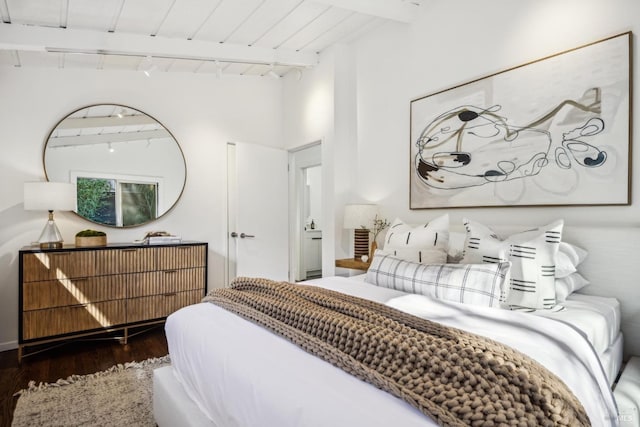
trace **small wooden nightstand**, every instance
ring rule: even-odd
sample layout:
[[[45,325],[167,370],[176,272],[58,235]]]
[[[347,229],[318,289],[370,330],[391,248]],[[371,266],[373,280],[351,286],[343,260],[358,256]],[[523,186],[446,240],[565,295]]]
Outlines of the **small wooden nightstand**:
[[[364,262],[360,260],[352,258],[347,258],[345,259],[339,259],[335,260],[335,266],[338,267],[351,269],[362,270],[367,271],[370,266],[370,262]]]

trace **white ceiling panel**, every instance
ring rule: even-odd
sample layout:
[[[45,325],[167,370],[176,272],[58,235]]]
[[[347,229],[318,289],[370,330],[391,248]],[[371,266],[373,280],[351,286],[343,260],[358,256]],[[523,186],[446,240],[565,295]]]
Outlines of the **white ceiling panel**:
[[[195,73],[232,74],[269,76],[271,69],[280,76],[316,65],[321,51],[335,43],[352,41],[384,22],[407,22],[420,5],[420,1],[394,0],[0,0],[0,66],[73,68],[140,71],[149,67],[147,56],[151,58],[154,72],[190,72]]]
[[[285,18],[275,27],[254,44],[257,46],[272,48],[276,48],[281,44],[302,30],[308,25],[330,10],[332,6],[327,6],[315,3],[311,3],[305,2]]]
[[[304,0],[281,0],[267,4],[259,9],[233,34],[228,38],[227,42],[232,43],[241,43],[251,45],[262,38],[268,32],[304,3]]]
[[[319,37],[325,34],[357,13],[343,9],[332,7],[322,14],[299,31],[294,34],[289,38],[280,44],[281,47],[296,50],[304,50],[308,45]]]
[[[155,35],[155,33],[160,27],[172,9],[172,7],[176,0],[138,0],[132,1],[130,0],[125,2],[116,25],[115,31],[128,33],[150,35]]]
[[[190,35],[194,39],[218,42],[224,42],[238,30],[249,19],[256,14],[259,10],[266,2],[266,0],[223,0],[215,11],[196,33]]]
[[[222,0],[176,0],[173,6],[158,31],[158,36],[183,39],[187,39],[201,27],[215,11],[220,4]]]
[[[339,22],[333,27],[324,32],[318,32],[315,38],[309,40],[306,44],[299,47],[305,50],[321,51],[328,46],[340,42],[349,42],[359,31],[361,32],[365,29],[373,28],[381,23],[383,20],[367,15],[356,14],[354,15],[349,15],[346,19]]]
[[[7,7],[9,14],[12,23],[16,23],[58,27],[61,23],[60,14],[61,16],[61,1],[43,0],[7,0]]]
[[[68,28],[81,29],[91,29],[99,32],[112,30],[112,25],[121,12],[124,0],[92,0],[70,1],[68,15]]]

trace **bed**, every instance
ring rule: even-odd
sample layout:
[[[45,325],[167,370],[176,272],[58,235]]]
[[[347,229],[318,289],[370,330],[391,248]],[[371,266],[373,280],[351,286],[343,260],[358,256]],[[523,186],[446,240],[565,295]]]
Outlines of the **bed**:
[[[154,414],[159,427],[175,425],[242,426],[319,426],[334,425],[357,426],[423,426],[438,425],[407,403],[380,390],[307,353],[288,341],[213,304],[201,303],[180,310],[167,318],[166,329],[172,365],[154,373]],[[593,425],[617,425],[617,409],[611,389],[626,351],[623,336],[626,328],[634,329],[633,321],[625,317],[625,295],[616,292],[620,285],[612,285],[612,274],[605,268],[584,263],[581,269],[591,282],[590,286],[568,296],[562,304],[563,310],[539,310],[529,313],[456,303],[368,284],[365,276],[321,278],[301,284],[321,287],[379,302],[396,309],[482,335],[520,350],[558,375],[582,403]],[[628,236],[628,231],[616,229],[566,229],[565,236],[578,238],[580,244],[612,271],[621,265],[619,258],[613,263],[616,253],[603,240]],[[631,279],[624,273],[620,280],[628,285]],[[518,332],[524,329],[528,331],[526,336]]]

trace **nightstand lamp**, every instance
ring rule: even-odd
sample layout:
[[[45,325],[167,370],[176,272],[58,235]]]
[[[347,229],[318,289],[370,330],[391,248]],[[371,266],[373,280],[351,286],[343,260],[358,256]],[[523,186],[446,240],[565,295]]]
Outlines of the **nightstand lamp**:
[[[345,206],[344,225],[344,229],[354,229],[354,259],[360,260],[363,255],[369,256],[369,238],[370,228],[377,214],[377,206],[372,204],[350,204]]]
[[[64,210],[68,211],[76,209],[77,203],[76,184],[54,182],[26,182],[24,185],[24,210],[47,210],[49,213],[48,221],[38,240],[41,249],[61,248],[63,244],[62,236],[55,223],[53,215],[54,210]]]

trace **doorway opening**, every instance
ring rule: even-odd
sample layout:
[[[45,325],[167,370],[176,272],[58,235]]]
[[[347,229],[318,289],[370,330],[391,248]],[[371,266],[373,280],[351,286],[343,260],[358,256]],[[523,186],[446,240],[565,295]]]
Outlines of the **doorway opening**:
[[[292,269],[291,274],[291,281],[299,281],[322,277],[322,267],[323,199],[321,153],[321,144],[319,141],[291,151],[289,155],[290,170],[290,216],[292,220],[290,224],[290,256]]]

